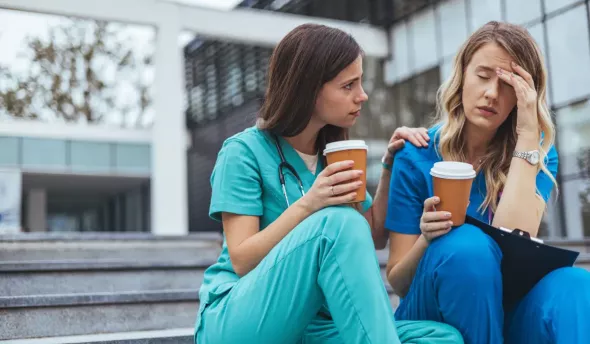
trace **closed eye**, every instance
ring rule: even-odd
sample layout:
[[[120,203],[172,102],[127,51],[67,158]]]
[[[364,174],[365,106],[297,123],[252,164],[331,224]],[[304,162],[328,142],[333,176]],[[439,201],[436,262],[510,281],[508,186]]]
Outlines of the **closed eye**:
[[[481,75],[476,75],[481,79],[487,80],[490,79],[489,77]]]

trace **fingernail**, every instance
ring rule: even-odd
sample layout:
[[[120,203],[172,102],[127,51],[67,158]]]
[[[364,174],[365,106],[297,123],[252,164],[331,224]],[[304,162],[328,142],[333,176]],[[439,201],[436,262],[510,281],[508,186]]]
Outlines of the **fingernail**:
[[[440,198],[438,197],[434,197],[434,201],[437,202],[441,201],[440,200]]]
[[[451,221],[449,221],[448,224],[449,227],[452,227],[453,226],[453,222]]]
[[[364,172],[362,170],[358,170],[357,173],[358,175],[362,175]]]
[[[513,60],[511,63],[514,68],[518,66],[517,65]]]
[[[445,213],[445,217],[448,218],[452,217],[451,216],[451,214],[449,213]]]
[[[502,70],[499,68],[497,68],[496,71],[498,75],[502,75]]]

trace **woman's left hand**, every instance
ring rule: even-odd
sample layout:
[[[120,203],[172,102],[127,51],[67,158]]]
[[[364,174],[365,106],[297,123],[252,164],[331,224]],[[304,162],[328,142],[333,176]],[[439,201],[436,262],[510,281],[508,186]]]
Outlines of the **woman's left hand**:
[[[514,62],[512,62],[513,74],[508,71],[498,68],[497,73],[500,78],[513,87],[517,98],[517,121],[516,132],[519,137],[523,135],[538,138],[539,130],[537,102],[537,93],[532,76],[525,70]]]
[[[387,151],[385,154],[384,161],[391,165],[393,162],[393,158],[396,152],[404,147],[405,141],[409,141],[417,147],[427,147],[430,139],[426,128],[409,128],[404,126],[396,129],[393,134],[388,144]]]

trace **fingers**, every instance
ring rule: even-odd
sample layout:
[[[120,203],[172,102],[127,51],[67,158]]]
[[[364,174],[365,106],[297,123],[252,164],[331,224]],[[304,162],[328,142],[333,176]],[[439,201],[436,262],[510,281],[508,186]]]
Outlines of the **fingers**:
[[[427,141],[426,140],[423,136],[421,132],[417,130],[416,130],[413,135],[422,147],[427,147],[428,145]]]
[[[504,81],[508,84],[512,86],[518,98],[523,99],[526,94],[526,90],[523,84],[527,83],[519,76],[504,70],[498,67],[497,71],[497,75]]]
[[[343,161],[334,163],[327,166],[320,174],[321,176],[328,177],[340,171],[352,168],[354,164],[354,162],[350,160],[346,160],[348,161]]]
[[[328,199],[328,204],[331,205],[335,205],[347,203],[354,201],[357,195],[357,192],[353,192],[340,196],[332,197]]]
[[[431,222],[436,222],[448,220],[451,218],[451,213],[443,211],[430,211],[432,212],[427,212],[423,213],[422,217],[422,221],[426,223]]]
[[[428,142],[430,139],[429,135],[428,134],[428,130],[425,128],[419,128],[418,130],[424,139],[424,140]]]
[[[531,75],[525,69],[515,63],[515,62],[511,62],[512,66],[512,67],[517,74],[522,77],[523,80],[533,89],[535,89],[534,81]]]
[[[434,197],[429,198],[424,201],[424,212],[430,212],[435,211],[435,206],[439,204],[440,203],[440,199],[438,197],[434,196]]]
[[[421,228],[421,232],[426,233],[435,232],[449,229],[453,226],[451,221],[443,221],[445,222],[440,222],[422,223]]]
[[[408,141],[417,147],[427,147],[428,145],[427,141],[430,139],[425,128],[416,128],[400,127],[395,131],[391,140],[404,139]]]
[[[387,148],[390,154],[394,155],[395,153],[404,147],[405,143],[406,142],[402,139],[399,139],[389,144]]]
[[[363,173],[363,171],[361,170],[351,170],[349,171],[344,171],[335,173],[327,178],[327,185],[331,186],[355,179],[359,178]]]
[[[331,190],[330,192],[331,194],[333,190],[333,195],[331,196],[341,196],[341,195],[356,191],[357,190],[363,185],[362,181],[352,181],[354,182],[330,186]]]

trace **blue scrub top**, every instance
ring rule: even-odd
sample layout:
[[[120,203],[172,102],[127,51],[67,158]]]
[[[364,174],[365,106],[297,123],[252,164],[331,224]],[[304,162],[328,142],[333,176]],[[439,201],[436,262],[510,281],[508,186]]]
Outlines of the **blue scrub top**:
[[[211,177],[212,194],[209,215],[213,219],[221,222],[221,214],[225,212],[243,215],[256,216],[260,217],[260,231],[277,219],[287,206],[278,175],[278,167],[280,159],[274,140],[268,133],[255,127],[251,127],[225,140],[219,153]],[[211,302],[230,289],[239,278],[233,269],[224,234],[222,250],[216,263],[205,271],[204,280],[199,293],[201,305]],[[315,175],[311,173],[300,156],[286,140],[278,138],[287,162],[291,164],[300,176],[306,193],[311,187],[317,176],[323,169],[322,159],[318,159]],[[292,204],[301,197],[296,178],[286,169],[283,169],[289,202]],[[367,193],[366,199],[361,205],[364,213],[372,204],[372,197]]]
[[[428,147],[417,147],[408,143],[395,156],[388,201],[388,209],[385,224],[386,229],[403,234],[421,234],[419,227],[425,200],[433,195],[432,177],[430,175],[430,170],[435,163],[442,160],[437,152],[438,140],[437,134],[440,126],[436,125],[428,131],[431,140]],[[485,177],[483,173],[478,173],[473,182],[467,214],[485,223],[490,223],[490,215],[488,208],[483,213],[478,209],[485,199],[486,192]],[[547,203],[554,185],[550,178],[541,170],[536,177],[536,184],[538,192]],[[558,154],[552,145],[545,160],[548,169],[555,179],[558,167]]]

